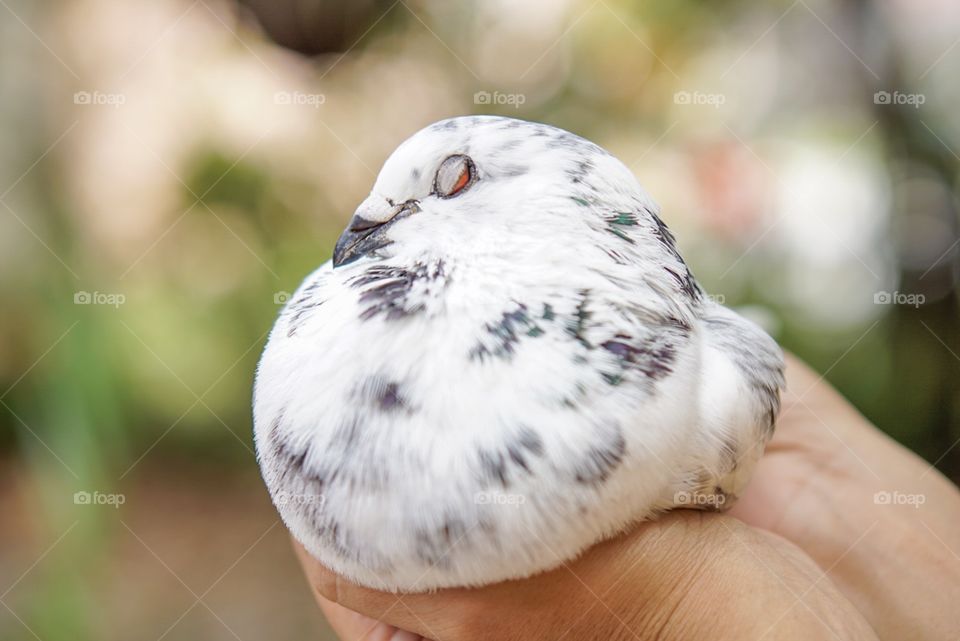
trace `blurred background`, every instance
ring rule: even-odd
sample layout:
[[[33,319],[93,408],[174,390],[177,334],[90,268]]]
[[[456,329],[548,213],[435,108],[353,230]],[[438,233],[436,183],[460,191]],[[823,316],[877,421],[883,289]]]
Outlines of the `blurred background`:
[[[813,364],[875,423],[955,480],[960,478],[960,324],[958,318],[960,147],[960,7],[951,0],[810,0],[641,3],[633,1],[247,0],[0,0],[0,557],[0,638],[49,640],[330,639],[257,473],[251,442],[250,392],[256,360],[278,308],[304,275],[329,257],[334,240],[396,144],[426,124],[455,114],[495,113],[552,123],[599,142],[628,164],[658,202],[695,274],[712,294],[758,319],[788,348]],[[825,422],[823,438],[845,447]]]

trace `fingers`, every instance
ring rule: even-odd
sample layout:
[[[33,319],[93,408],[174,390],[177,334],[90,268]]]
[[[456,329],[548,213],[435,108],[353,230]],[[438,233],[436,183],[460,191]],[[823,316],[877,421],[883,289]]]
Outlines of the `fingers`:
[[[399,630],[395,627],[353,611],[315,594],[318,603],[325,617],[341,641],[417,641],[424,638],[415,633]]]
[[[455,640],[481,638],[528,638],[512,634],[524,626],[519,620],[524,619],[534,623],[541,618],[537,613],[564,599],[571,580],[566,570],[555,571],[524,582],[512,581],[476,589],[462,588],[447,589],[426,593],[398,594],[371,589],[353,583],[335,574],[320,563],[295,542],[294,546],[319,602],[326,612],[331,611],[336,619],[348,619],[340,610],[361,612],[369,630],[376,624],[409,630],[429,639]],[[348,620],[350,634],[363,633],[356,620]],[[574,624],[573,612],[568,612],[570,620],[558,619],[569,627]],[[586,610],[586,605],[581,603],[574,611]],[[333,604],[341,609],[325,607],[325,603]],[[340,631],[337,623],[331,620],[331,624]]]
[[[724,515],[682,511],[669,514],[626,535],[596,545],[578,559],[562,565],[559,569],[519,581],[509,581],[476,589],[451,589],[428,594],[396,595],[357,586],[336,577],[297,546],[300,558],[322,606],[343,639],[380,638],[392,632],[385,622],[427,637],[445,641],[554,639],[705,638],[725,639],[754,638],[772,630],[777,638],[808,638],[826,624],[838,638],[871,638],[837,633],[853,622],[862,628],[862,622],[827,580],[820,578],[812,561],[783,540],[753,530]],[[819,614],[806,615],[795,605],[798,588]],[[362,625],[372,626],[369,637],[363,637]],[[357,609],[373,619],[343,611]],[[790,634],[791,630],[802,625],[804,634]]]
[[[459,621],[467,616],[460,606],[465,590],[445,590],[429,594],[399,594],[370,589],[351,582],[332,572],[309,554],[298,542],[293,541],[295,550],[319,604],[342,639],[375,639],[379,637],[363,635],[385,635],[387,630],[409,630],[428,638],[448,638],[445,633],[456,627]]]
[[[652,616],[658,611],[653,605],[672,593],[673,587],[711,548],[710,542],[704,543],[702,522],[718,516],[687,512],[667,515],[655,523],[644,524],[631,533],[597,545],[580,558],[561,565],[557,569],[520,581],[508,581],[476,589],[460,588],[417,594],[395,594],[366,588],[347,581],[327,569],[295,542],[295,548],[320,604],[338,619],[332,623],[338,630],[354,623],[338,610],[325,605],[331,602],[367,616],[368,627],[378,620],[432,639],[551,638],[570,632],[569,638],[579,638],[572,632],[589,623],[585,614],[597,607],[599,598],[616,610],[618,602],[625,612],[637,609],[636,603],[646,603]],[[630,584],[630,577],[642,577],[641,587],[625,598],[613,588],[620,582]]]

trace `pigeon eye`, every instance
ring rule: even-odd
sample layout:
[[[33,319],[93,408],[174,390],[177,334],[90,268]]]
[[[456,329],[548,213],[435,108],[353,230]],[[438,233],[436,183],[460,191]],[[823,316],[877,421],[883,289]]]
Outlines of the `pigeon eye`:
[[[443,198],[450,198],[460,193],[473,183],[476,177],[476,169],[471,159],[464,155],[453,155],[445,159],[441,164],[437,172],[435,180],[434,191],[437,195]]]

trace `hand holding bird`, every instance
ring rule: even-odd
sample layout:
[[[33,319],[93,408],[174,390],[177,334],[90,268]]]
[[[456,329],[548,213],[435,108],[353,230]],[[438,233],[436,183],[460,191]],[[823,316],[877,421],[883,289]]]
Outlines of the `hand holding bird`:
[[[297,546],[298,555],[324,614],[342,640],[439,638],[448,641],[527,639],[707,639],[738,641],[745,639],[866,639],[935,641],[960,637],[960,621],[952,614],[960,579],[960,565],[954,552],[960,550],[960,491],[930,465],[876,429],[814,372],[794,358],[787,358],[785,403],[774,435],[748,489],[728,513],[676,511],[594,547],[579,558],[545,574],[477,589],[449,589],[430,594],[399,595],[362,588],[334,574]],[[923,507],[877,503],[874,496],[893,487],[926,497]]]

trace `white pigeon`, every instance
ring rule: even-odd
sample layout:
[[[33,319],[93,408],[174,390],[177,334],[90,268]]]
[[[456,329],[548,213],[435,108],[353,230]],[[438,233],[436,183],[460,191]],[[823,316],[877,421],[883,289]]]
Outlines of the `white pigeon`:
[[[502,117],[475,116],[447,119],[419,131],[393,152],[337,243],[332,257],[304,281],[279,316],[259,365],[254,396],[254,428],[259,464],[275,505],[295,538],[324,565],[353,582],[380,589],[411,591],[484,584],[532,575],[570,560],[595,543],[672,507],[723,509],[740,493],[773,430],[783,383],[781,350],[760,328],[706,297],[686,266],[653,201],[623,164],[592,142],[551,126]]]

